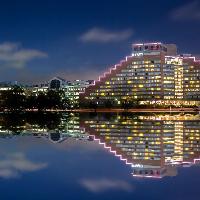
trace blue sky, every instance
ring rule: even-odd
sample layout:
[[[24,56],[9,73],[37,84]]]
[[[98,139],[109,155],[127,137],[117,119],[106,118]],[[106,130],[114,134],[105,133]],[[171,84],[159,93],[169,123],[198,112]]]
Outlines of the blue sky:
[[[154,41],[160,41],[166,43],[177,43],[180,53],[191,53],[198,56],[200,52],[199,44],[200,40],[200,0],[167,0],[169,1],[157,0],[152,1],[146,0],[125,0],[121,1],[109,0],[91,0],[77,1],[51,0],[45,1],[31,0],[27,1],[23,0],[8,1],[0,1],[0,22],[1,26],[0,43],[0,81],[13,80],[17,80],[23,82],[39,82],[50,78],[57,75],[70,80],[77,79],[96,79],[98,75],[110,66],[117,63],[127,55],[131,54],[131,43],[137,42]]]

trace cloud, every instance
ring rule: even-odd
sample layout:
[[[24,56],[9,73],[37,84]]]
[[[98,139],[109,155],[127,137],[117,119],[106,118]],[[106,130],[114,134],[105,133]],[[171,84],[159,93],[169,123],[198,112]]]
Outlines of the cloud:
[[[28,62],[34,59],[39,58],[43,58],[47,57],[47,54],[41,51],[32,49],[23,49],[19,43],[14,43],[6,42],[1,44],[0,45],[0,65],[1,67],[12,68],[17,68],[17,69],[25,67]]]
[[[113,189],[125,191],[130,192],[134,189],[133,186],[126,182],[125,181],[117,180],[104,179],[96,180],[84,179],[80,181],[80,184],[84,187],[91,192],[96,193],[103,192],[107,190]]]
[[[3,178],[14,178],[19,176],[20,174],[20,172],[31,172],[35,171],[40,170],[47,167],[47,164],[45,163],[35,163],[31,161],[28,160],[23,153],[16,153],[12,154],[7,154],[3,160],[0,160],[0,177]]]
[[[55,73],[50,75],[49,78],[49,79],[53,76],[59,76],[67,80],[78,80],[76,79],[85,80],[97,80],[100,75],[105,71],[103,70],[98,69],[96,68],[100,66],[98,66],[95,68],[96,65],[94,65],[93,69],[88,66],[87,68],[90,72],[89,74],[88,71],[82,68],[80,69],[81,68],[76,69],[75,67],[71,70],[69,69],[63,70],[56,72]]]
[[[200,20],[200,3],[197,1],[193,1],[189,3],[181,6],[182,7],[177,8],[170,13],[170,17],[174,20]]]
[[[125,40],[129,38],[133,35],[133,30],[129,29],[121,31],[112,31],[99,28],[93,28],[89,30],[80,37],[80,40],[83,42],[97,42],[101,43],[116,42]]]

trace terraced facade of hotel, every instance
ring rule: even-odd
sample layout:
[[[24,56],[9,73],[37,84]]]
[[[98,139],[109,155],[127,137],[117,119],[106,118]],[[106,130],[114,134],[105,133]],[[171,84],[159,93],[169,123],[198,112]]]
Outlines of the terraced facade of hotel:
[[[85,92],[80,94],[80,102],[94,102],[100,105],[102,105],[109,101],[114,105],[120,105],[124,101],[137,101],[141,104],[154,104],[155,102],[158,104],[173,104],[180,105],[182,104],[199,105],[200,99],[200,62],[190,55],[186,54],[182,55],[177,55],[176,49],[176,45],[172,45],[159,43],[147,43],[143,44],[133,44],[133,48],[132,55],[127,57],[117,65],[116,65],[99,77],[99,80],[94,82],[94,84],[85,89]]]

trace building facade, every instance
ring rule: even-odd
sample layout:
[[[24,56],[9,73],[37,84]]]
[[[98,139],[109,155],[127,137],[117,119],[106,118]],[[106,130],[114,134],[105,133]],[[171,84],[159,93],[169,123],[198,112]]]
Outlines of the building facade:
[[[90,86],[93,82],[92,80],[86,80],[88,81],[82,80],[76,80],[72,81],[68,81],[63,88],[64,93],[65,91],[65,96],[70,100],[73,105],[74,103],[74,106],[78,106],[79,104],[79,96],[82,91],[83,93],[85,89]]]
[[[195,105],[200,103],[200,62],[190,55],[186,54],[182,55],[177,55],[177,50],[176,45],[172,44],[152,43],[145,43],[143,44],[133,44],[133,48],[132,55],[127,57],[117,65],[112,68],[102,76],[100,76],[98,81],[95,81],[93,85],[85,89],[84,93],[80,94],[81,101],[88,102],[94,102],[97,104],[102,105],[109,101],[114,105],[121,105],[123,101],[131,100],[132,101],[137,101],[141,104],[153,104],[180,105],[184,104],[189,105]]]

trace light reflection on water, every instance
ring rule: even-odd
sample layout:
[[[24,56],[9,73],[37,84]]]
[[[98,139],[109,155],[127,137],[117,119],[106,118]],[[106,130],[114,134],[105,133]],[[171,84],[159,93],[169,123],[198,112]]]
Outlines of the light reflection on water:
[[[152,199],[186,199],[186,197],[192,199],[198,199],[198,194],[196,188],[200,181],[198,178],[200,158],[200,116],[197,114],[173,114],[175,115],[155,114],[150,115],[142,114],[138,115],[128,114],[57,114],[13,114],[1,115],[0,120],[0,185],[4,187],[2,194],[3,199],[11,199],[11,197],[34,199],[53,199],[55,198],[64,199],[68,198],[73,199],[87,198],[112,199],[111,197],[133,199],[133,197],[143,199],[149,198]],[[32,191],[33,195],[20,189],[28,186],[38,188]],[[176,192],[170,193],[170,192],[163,197],[164,190],[170,191],[176,188]],[[14,188],[12,194],[8,192],[10,187]],[[183,187],[187,187],[187,190],[182,191]],[[142,189],[149,192],[145,194]],[[42,192],[44,187],[47,192]],[[160,192],[155,192],[159,189]]]

